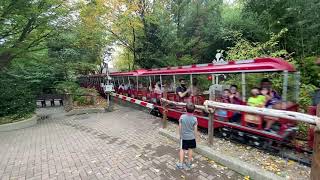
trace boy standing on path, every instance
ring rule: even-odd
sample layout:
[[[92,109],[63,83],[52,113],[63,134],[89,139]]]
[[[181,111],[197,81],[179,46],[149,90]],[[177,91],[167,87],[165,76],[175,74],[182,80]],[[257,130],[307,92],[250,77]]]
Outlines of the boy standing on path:
[[[177,163],[177,169],[183,169],[184,167],[184,154],[187,150],[188,152],[188,160],[186,164],[185,164],[187,168],[191,168],[192,164],[192,149],[196,148],[196,137],[198,137],[197,126],[197,119],[193,114],[193,113],[195,109],[195,105],[191,103],[187,103],[186,107],[187,113],[182,115],[181,116],[179,120],[179,128],[180,142],[179,163]]]

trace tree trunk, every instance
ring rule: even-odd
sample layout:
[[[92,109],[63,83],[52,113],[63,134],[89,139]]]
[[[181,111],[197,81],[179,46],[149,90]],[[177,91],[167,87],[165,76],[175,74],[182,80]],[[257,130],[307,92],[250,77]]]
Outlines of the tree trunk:
[[[135,31],[134,27],[132,27],[133,39],[133,61],[135,65],[136,59],[136,46],[135,48],[136,38]],[[132,68],[134,68],[133,66]]]
[[[2,52],[4,53],[0,54],[0,70],[1,70],[8,65],[13,58],[13,57],[12,53],[8,52]]]

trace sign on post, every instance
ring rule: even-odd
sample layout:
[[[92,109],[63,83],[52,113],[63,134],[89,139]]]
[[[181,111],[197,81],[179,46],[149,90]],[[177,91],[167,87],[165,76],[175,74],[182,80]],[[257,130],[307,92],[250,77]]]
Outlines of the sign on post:
[[[116,91],[114,90],[114,86],[111,84],[107,85],[104,85],[103,88],[105,93],[108,93]]]

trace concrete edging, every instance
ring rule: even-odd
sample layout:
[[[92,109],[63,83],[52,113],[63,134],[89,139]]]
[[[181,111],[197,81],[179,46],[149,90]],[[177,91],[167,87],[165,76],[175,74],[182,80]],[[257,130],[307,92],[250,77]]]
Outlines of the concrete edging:
[[[87,108],[85,109],[73,109],[70,111],[66,113],[66,116],[78,115],[83,114],[100,113],[102,113],[106,112],[105,108]]]
[[[201,145],[197,145],[197,147],[194,151],[213,160],[218,163],[227,167],[230,169],[235,171],[243,175],[249,176],[254,179],[259,180],[285,180],[285,178],[283,178],[277,175],[267,171],[263,169],[252,165],[239,159],[223,154],[212,149],[207,146]],[[160,129],[159,132],[162,135],[176,142],[179,142],[179,140],[175,135],[175,134],[164,129]]]
[[[0,125],[0,132],[3,132],[17,130],[27,128],[35,125],[36,124],[37,124],[38,117],[37,115],[33,115],[31,118],[21,121],[11,123]]]

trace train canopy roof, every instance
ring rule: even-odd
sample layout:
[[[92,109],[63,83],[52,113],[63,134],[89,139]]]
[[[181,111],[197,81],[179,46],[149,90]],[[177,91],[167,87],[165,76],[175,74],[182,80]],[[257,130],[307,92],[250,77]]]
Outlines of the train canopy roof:
[[[148,70],[142,69],[134,71],[128,72],[117,72],[111,73],[111,76],[140,76],[159,75],[163,75],[186,74],[201,74],[230,73],[253,72],[278,72],[283,71],[294,72],[295,70],[294,66],[282,59],[278,58],[255,58],[257,59],[247,60],[232,61],[204,64],[197,64],[185,66],[170,67],[164,68],[152,69]]]

